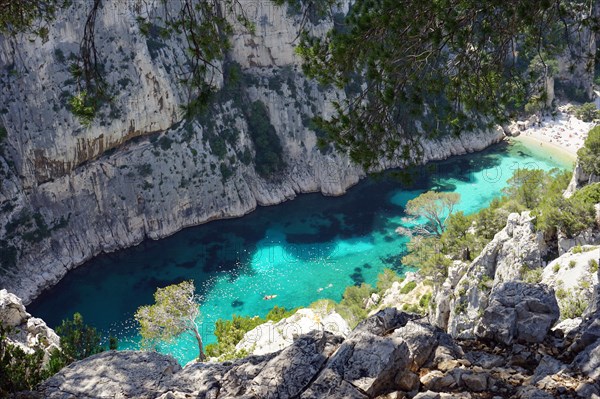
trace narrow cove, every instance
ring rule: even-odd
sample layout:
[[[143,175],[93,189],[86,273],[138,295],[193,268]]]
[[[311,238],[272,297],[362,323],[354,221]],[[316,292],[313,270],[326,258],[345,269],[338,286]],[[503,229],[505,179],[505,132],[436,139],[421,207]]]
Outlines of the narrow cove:
[[[407,238],[396,234],[395,229],[403,223],[403,207],[407,201],[428,190],[453,191],[462,194],[458,209],[470,213],[487,206],[493,198],[499,196],[507,181],[516,170],[537,168],[547,170],[557,167],[571,167],[555,156],[532,150],[520,143],[498,145],[479,153],[457,157],[425,166],[411,185],[407,186],[390,176],[366,179],[340,197],[333,198],[315,194],[306,194],[279,206],[260,208],[243,218],[217,221],[184,230],[168,238],[157,241],[146,241],[136,247],[98,257],[71,272],[57,285],[40,296],[27,310],[35,316],[43,318],[52,328],[76,312],[80,312],[87,323],[95,326],[107,337],[111,334],[119,339],[120,349],[138,348],[138,339],[133,313],[140,305],[152,303],[155,288],[194,278],[201,301],[202,327],[205,344],[215,341],[212,330],[217,319],[237,315],[263,316],[275,305],[291,308],[305,306],[321,298],[339,300],[346,286],[365,282],[373,284],[383,268],[390,268],[401,274],[407,270],[400,262]],[[171,353],[182,363],[192,360],[197,353],[193,339],[186,336],[164,347],[163,351]],[[278,295],[273,300],[263,300],[264,295]]]

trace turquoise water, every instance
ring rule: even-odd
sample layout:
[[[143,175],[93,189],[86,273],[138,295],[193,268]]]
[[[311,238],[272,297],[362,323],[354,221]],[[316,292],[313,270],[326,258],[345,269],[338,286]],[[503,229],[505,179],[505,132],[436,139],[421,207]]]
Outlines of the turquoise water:
[[[119,337],[120,349],[137,348],[138,339],[133,314],[140,305],[152,303],[154,289],[193,278],[201,298],[202,334],[206,343],[214,342],[213,328],[215,320],[237,315],[263,316],[275,305],[290,308],[307,305],[321,298],[339,300],[346,286],[363,282],[374,283],[382,268],[391,268],[401,274],[406,271],[400,262],[407,239],[395,233],[395,229],[403,223],[403,208],[407,201],[430,189],[459,192],[462,198],[458,209],[470,213],[484,207],[501,192],[508,178],[518,169],[569,167],[555,158],[540,153],[534,154],[521,143],[511,145],[501,144],[480,153],[458,157],[421,168],[410,185],[388,176],[367,179],[351,189],[344,196],[333,198],[315,194],[302,195],[294,200],[277,206],[260,208],[243,218],[217,221],[185,230],[160,241],[146,241],[134,248],[100,256],[69,273],[59,284],[39,297],[27,310],[35,316],[43,318],[52,327],[79,311],[86,322],[95,326],[105,334]],[[182,364],[192,360],[198,354],[193,337],[183,336],[178,341],[164,346],[161,350],[174,354]],[[263,300],[264,295],[278,295],[274,300]]]

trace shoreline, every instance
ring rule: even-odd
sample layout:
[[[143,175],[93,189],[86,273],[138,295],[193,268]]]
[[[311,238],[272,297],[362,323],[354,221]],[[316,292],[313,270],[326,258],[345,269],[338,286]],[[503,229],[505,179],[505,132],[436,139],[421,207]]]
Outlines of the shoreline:
[[[521,135],[516,137],[507,136],[507,140],[511,143],[519,143],[525,146],[537,155],[541,157],[550,159],[571,169],[575,166],[577,159],[576,150],[562,146],[560,144],[548,141],[548,140],[538,136],[531,136]]]
[[[572,114],[572,105],[565,104],[558,107],[556,113],[552,115],[533,115],[523,121],[515,121],[505,128],[509,141],[518,142],[526,146],[540,156],[554,160],[566,166],[573,166],[577,159],[577,151],[583,146],[588,133],[594,126],[594,122],[584,122]]]

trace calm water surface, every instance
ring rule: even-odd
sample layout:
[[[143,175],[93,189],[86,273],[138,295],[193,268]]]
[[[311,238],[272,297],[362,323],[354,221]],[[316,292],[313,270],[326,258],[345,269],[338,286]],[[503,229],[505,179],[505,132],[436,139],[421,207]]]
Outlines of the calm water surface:
[[[400,261],[408,238],[395,234],[395,229],[403,223],[403,208],[407,201],[430,189],[458,192],[462,198],[458,209],[470,213],[486,206],[506,185],[506,180],[518,169],[569,167],[564,160],[517,142],[512,145],[501,144],[480,153],[457,157],[422,168],[411,185],[389,176],[364,180],[341,197],[325,197],[319,194],[306,194],[281,205],[261,208],[242,218],[218,221],[184,230],[166,239],[144,242],[136,247],[98,257],[69,273],[58,285],[46,292],[28,307],[28,311],[54,327],[75,312],[80,312],[86,322],[95,326],[105,334],[119,337],[121,349],[137,348],[139,340],[132,314],[141,305],[152,303],[154,289],[193,278],[200,296],[205,344],[216,341],[212,331],[215,319],[230,318],[233,314],[263,316],[275,305],[291,308],[306,305],[323,298],[339,300],[346,286],[365,282],[373,284],[383,268],[390,268],[400,273],[406,272]],[[161,350],[174,354],[182,364],[192,359],[197,355],[196,342],[190,337],[184,336]],[[264,295],[278,295],[274,300],[263,300]]]

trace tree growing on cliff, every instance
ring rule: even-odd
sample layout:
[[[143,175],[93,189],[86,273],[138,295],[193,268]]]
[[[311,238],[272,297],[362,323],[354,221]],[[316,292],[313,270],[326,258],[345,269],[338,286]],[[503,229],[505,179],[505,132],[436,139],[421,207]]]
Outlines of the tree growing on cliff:
[[[9,329],[0,321],[0,397],[8,397],[12,394],[21,391],[34,389],[36,385],[51,375],[44,367],[44,352],[38,348],[32,353],[27,353],[20,347],[10,342],[8,338]]]
[[[578,152],[578,156],[579,162],[584,172],[598,176],[600,176],[600,126],[597,126],[590,130],[582,148]]]
[[[428,191],[407,202],[405,212],[409,215],[415,218],[424,217],[427,222],[423,225],[417,225],[412,229],[419,233],[429,235],[436,235],[439,239],[445,230],[447,220],[453,212],[454,208],[460,200],[460,194],[456,193],[447,193]]]
[[[56,333],[60,336],[61,348],[61,352],[66,365],[77,360],[81,360],[101,352],[105,349],[100,345],[101,340],[101,336],[94,327],[85,324],[81,313],[74,313],[72,320],[68,319],[62,321],[61,325],[56,328]]]
[[[155,304],[142,306],[136,311],[135,318],[140,325],[140,332],[143,346],[154,346],[160,341],[169,341],[179,335],[187,332],[193,334],[197,341],[199,351],[198,360],[202,362],[205,358],[202,340],[196,320],[200,313],[198,299],[196,295],[193,280],[184,282],[157,289],[154,295]]]

